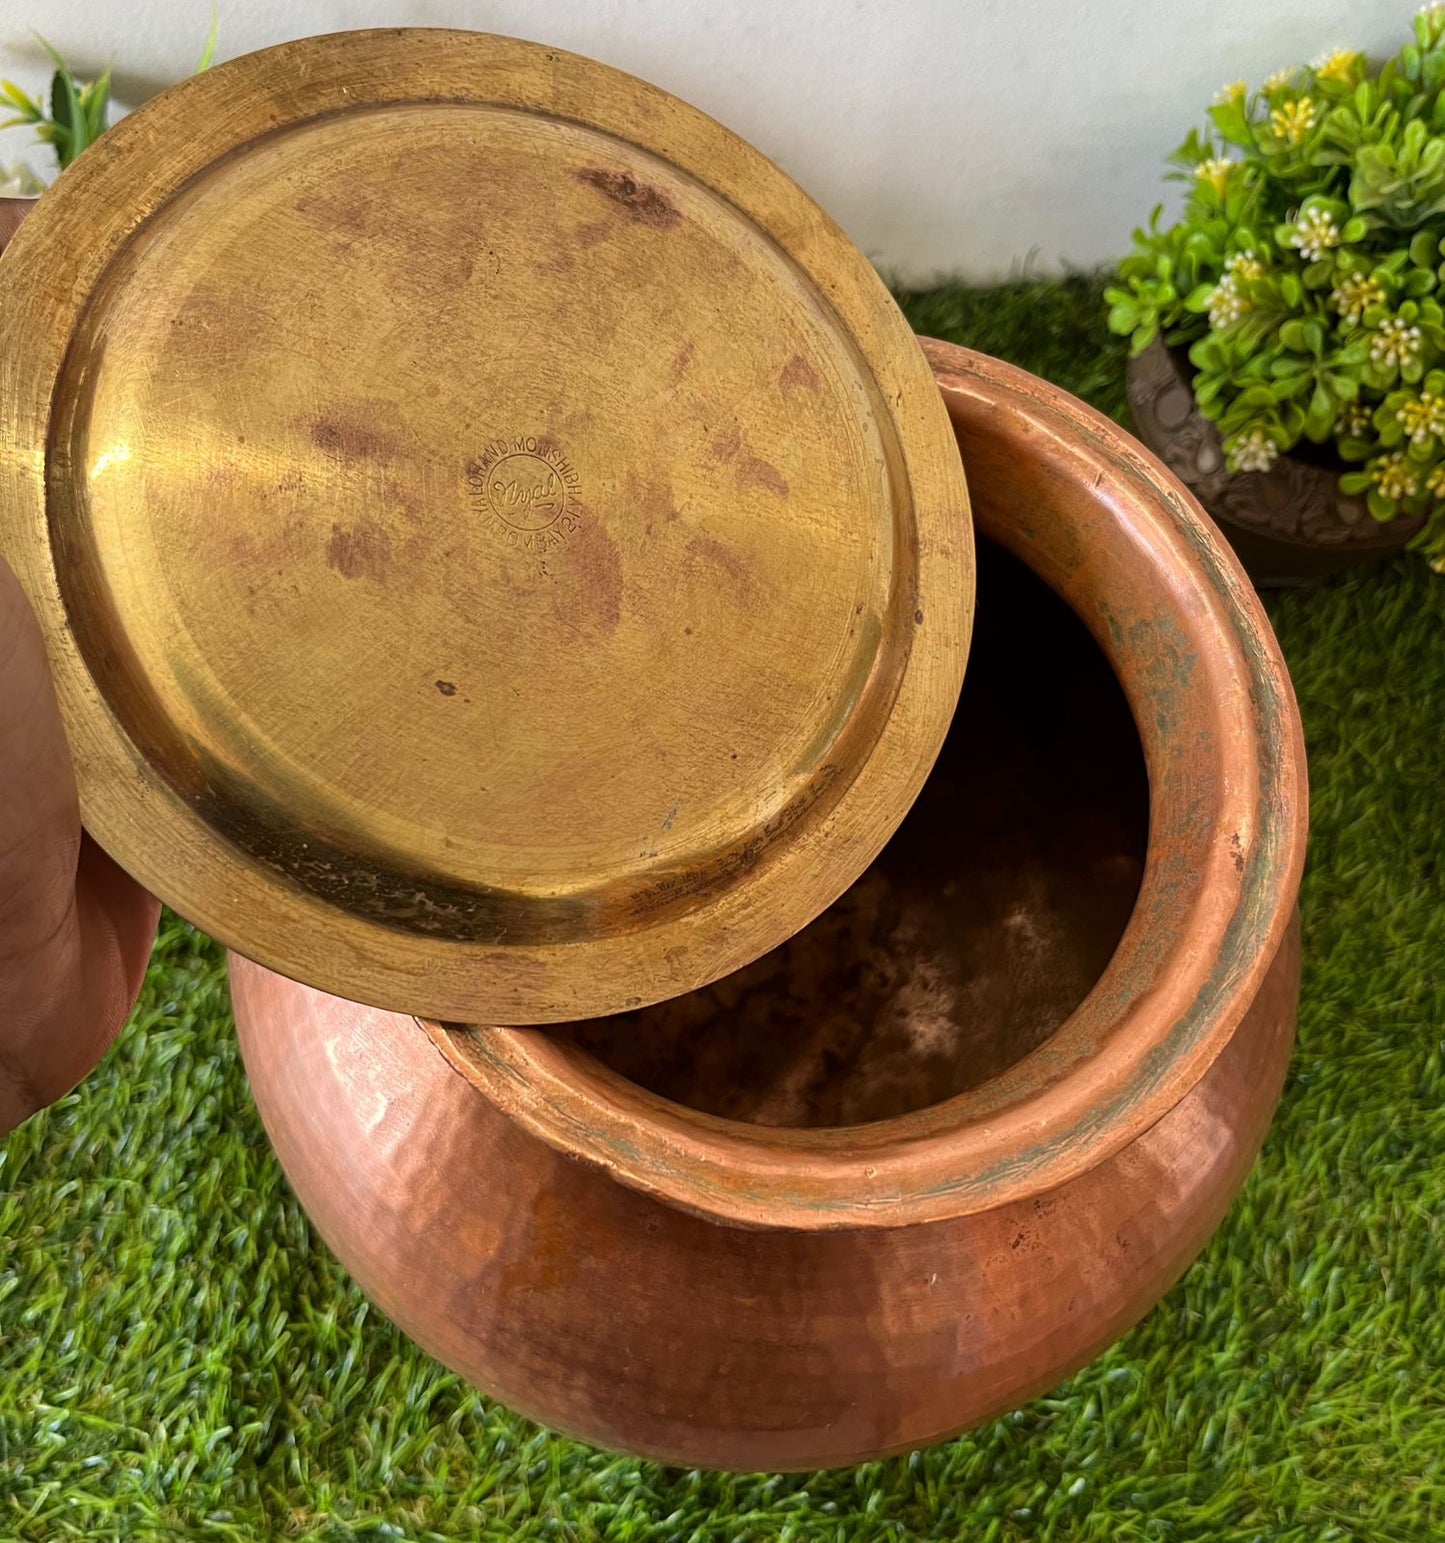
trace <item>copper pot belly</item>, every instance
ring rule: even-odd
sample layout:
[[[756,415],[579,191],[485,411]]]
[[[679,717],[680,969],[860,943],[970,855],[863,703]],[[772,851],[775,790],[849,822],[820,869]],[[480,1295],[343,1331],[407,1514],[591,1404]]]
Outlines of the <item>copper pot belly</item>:
[[[965,458],[982,547],[974,651],[953,732],[918,804],[875,866],[835,907],[778,951],[708,990],[619,1018],[549,1030],[459,1029],[354,1005],[231,958],[240,1041],[260,1111],[287,1174],[321,1234],[375,1302],[426,1349],[511,1407],[585,1440],[688,1466],[811,1470],[924,1446],[1018,1404],[1082,1366],[1150,1308],[1202,1247],[1249,1170],[1280,1092],[1292,1041],[1300,970],[1294,909],[1304,852],[1306,794],[1301,735],[1287,675],[1256,599],[1212,528],[1170,475],[1117,428],[1068,396],[1010,367],[944,344],[927,346]]]

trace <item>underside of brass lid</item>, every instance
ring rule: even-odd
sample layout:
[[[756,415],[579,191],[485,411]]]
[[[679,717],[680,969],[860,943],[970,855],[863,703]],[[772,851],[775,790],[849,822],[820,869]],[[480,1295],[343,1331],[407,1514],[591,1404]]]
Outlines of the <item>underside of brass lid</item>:
[[[176,910],[252,959],[343,996],[440,1018],[523,1024],[605,1014],[695,988],[775,947],[825,907],[866,867],[909,807],[943,739],[962,678],[972,611],[972,541],[957,449],[919,346],[870,266],[805,195],[762,156],[704,116],[637,80],[551,48],[479,34],[403,29],[312,38],[238,59],[176,87],[120,123],[59,180],[6,253],[0,327],[0,543],[41,612],[93,835]]]

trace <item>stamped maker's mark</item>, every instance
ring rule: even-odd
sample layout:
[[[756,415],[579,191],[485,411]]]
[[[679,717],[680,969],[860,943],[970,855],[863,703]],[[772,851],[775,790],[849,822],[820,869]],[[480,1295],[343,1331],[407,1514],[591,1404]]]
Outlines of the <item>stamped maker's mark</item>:
[[[580,515],[580,478],[570,461],[549,439],[528,435],[492,441],[468,467],[468,481],[473,503],[490,534],[506,547],[531,552],[546,552],[562,546],[578,526]]]

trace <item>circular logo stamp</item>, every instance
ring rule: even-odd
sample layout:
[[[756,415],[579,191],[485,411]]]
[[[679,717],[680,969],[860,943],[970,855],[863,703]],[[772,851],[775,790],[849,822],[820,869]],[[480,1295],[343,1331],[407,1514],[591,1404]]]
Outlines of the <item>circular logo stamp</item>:
[[[493,441],[469,467],[468,475],[472,496],[490,532],[506,546],[527,551],[546,551],[561,546],[578,525],[579,477],[569,460],[550,439],[527,435]]]

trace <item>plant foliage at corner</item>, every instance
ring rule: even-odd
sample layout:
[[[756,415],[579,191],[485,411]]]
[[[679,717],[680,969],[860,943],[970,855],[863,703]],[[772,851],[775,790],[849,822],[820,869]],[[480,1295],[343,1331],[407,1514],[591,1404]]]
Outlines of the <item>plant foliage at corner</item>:
[[[53,147],[61,171],[66,168],[105,131],[107,126],[111,78],[109,67],[96,81],[82,84],[52,46],[40,39],[55,64],[47,103],[30,96],[11,81],[0,82],[0,101],[15,114],[0,124],[0,128],[33,125],[37,139]]]
[[[0,129],[18,126],[33,126],[37,139],[52,146],[62,172],[107,129],[112,70],[108,67],[97,80],[81,83],[56,49],[36,34],[55,66],[47,102],[31,96],[11,81],[0,82],[0,110],[9,109],[13,115],[0,123]],[[214,59],[219,30],[218,13],[213,9],[210,31],[196,72],[207,70]]]
[[[1240,81],[1218,94],[1205,132],[1193,131],[1170,161],[1189,189],[1182,218],[1161,229],[1162,205],[1136,237],[1108,296],[1110,326],[1140,352],[1156,338],[1189,351],[1199,409],[1220,427],[1231,470],[1263,470],[1302,441],[1333,447],[1350,467],[1340,476],[1343,491],[1366,496],[1371,513],[1382,522],[1403,513],[1430,516],[1417,542],[1438,569],[1445,568],[1445,88],[1445,3],[1433,3],[1416,14],[1413,41],[1377,69],[1360,52],[1338,51],[1310,66],[1281,71],[1252,92]]]

